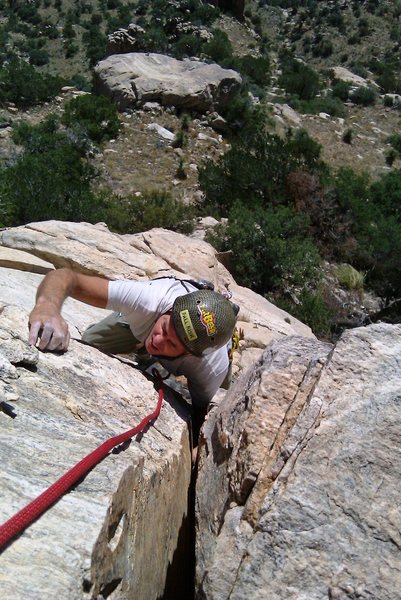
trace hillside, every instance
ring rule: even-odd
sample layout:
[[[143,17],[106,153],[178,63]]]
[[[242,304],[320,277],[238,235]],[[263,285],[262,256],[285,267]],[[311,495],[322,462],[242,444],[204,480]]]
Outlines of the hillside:
[[[154,2],[38,0],[34,2],[0,2],[1,67],[0,72],[0,191],[0,224],[6,226],[50,218],[104,221],[114,230],[129,233],[159,225],[189,233],[192,219],[210,214],[229,221],[212,240],[218,251],[233,256],[229,265],[235,277],[311,325],[323,337],[336,335],[343,327],[382,317],[381,307],[396,306],[401,292],[400,259],[401,228],[398,211],[401,191],[399,118],[401,9],[397,2],[248,1],[241,20],[218,6],[196,0]],[[93,65],[112,52],[108,36],[135,23],[131,51],[163,53],[181,59],[196,57],[239,71],[244,83],[237,100],[222,111],[223,125],[216,129],[216,113],[181,112],[172,106],[132,107],[113,117],[111,107],[101,107],[119,129],[102,130],[101,111],[88,103],[89,119],[101,121],[96,127],[98,139],[91,138],[81,117],[68,105],[90,91]],[[332,76],[338,66],[360,80],[351,84]],[[176,137],[173,142],[147,126],[165,128]],[[348,275],[340,276],[336,264],[348,263]]]

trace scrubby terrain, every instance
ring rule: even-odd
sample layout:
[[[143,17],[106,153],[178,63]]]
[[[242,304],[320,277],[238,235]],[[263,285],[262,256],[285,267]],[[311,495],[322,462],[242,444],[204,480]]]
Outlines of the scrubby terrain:
[[[243,15],[240,4],[235,15],[215,4],[191,0],[180,2],[164,0],[127,2],[120,0],[38,0],[31,2],[0,2],[0,224],[6,227],[46,219],[105,221],[112,230],[131,233],[159,225],[190,234],[196,219],[210,214],[222,223],[209,238],[223,256],[238,281],[269,298],[313,327],[318,336],[333,337],[346,327],[380,319],[399,321],[401,287],[400,154],[401,30],[399,2],[259,0],[246,2]],[[119,114],[110,100],[92,94],[92,69],[97,62],[112,52],[108,36],[132,23],[137,25],[133,51],[164,53],[179,59],[196,57],[240,72],[244,84],[236,99],[222,111],[219,130],[213,125],[216,115],[178,112],[174,107],[133,107]],[[148,126],[156,123],[175,135],[173,142]]]

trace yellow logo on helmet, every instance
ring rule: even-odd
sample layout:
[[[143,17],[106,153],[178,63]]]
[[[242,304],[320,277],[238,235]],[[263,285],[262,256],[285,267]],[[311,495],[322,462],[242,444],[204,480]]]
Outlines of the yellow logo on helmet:
[[[202,323],[205,327],[208,336],[211,336],[217,333],[217,328],[215,318],[215,314],[208,310],[203,307],[197,306],[198,310],[200,314],[200,319]]]
[[[187,310],[183,310],[181,311],[180,312],[180,316],[183,328],[187,337],[188,341],[193,341],[197,339],[198,337],[196,333],[191,320],[189,311]]]

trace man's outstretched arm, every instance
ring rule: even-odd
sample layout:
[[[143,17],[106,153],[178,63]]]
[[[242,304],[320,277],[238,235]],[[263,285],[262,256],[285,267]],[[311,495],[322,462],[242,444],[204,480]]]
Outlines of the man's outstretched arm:
[[[42,350],[52,350],[65,351],[68,347],[70,336],[67,323],[61,315],[61,310],[64,300],[70,296],[83,302],[101,308],[106,308],[108,297],[108,280],[98,277],[84,275],[65,268],[48,272],[39,286],[36,295],[36,304],[29,317],[29,343],[35,346],[39,340],[38,347]]]

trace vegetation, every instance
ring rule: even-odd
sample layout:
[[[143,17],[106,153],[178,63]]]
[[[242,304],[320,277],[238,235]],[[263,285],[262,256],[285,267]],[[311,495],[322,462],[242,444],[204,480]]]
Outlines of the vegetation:
[[[49,75],[43,75],[36,70],[34,66],[25,62],[16,56],[11,56],[7,62],[4,62],[0,70],[0,103],[11,102],[21,108],[26,108],[35,104],[49,100],[57,95],[63,83],[62,78]]]
[[[62,121],[66,126],[74,130],[84,131],[93,142],[101,143],[118,135],[120,124],[118,116],[118,112],[114,103],[109,99],[103,96],[95,96],[91,94],[75,98],[66,103]]]
[[[163,190],[151,190],[142,194],[139,198],[134,196],[123,199],[119,198],[113,198],[105,209],[104,216],[106,221],[111,229],[118,232],[124,233],[128,232],[133,233],[146,231],[155,227],[160,227],[183,233],[190,233],[193,229],[194,210],[192,206],[187,206],[173,198],[170,192]]]
[[[194,56],[240,71],[244,84],[238,96],[225,108],[224,115],[229,127],[230,149],[225,155],[206,162],[199,170],[199,181],[206,198],[195,207],[186,206],[165,189],[144,191],[140,196],[117,197],[108,190],[99,191],[93,157],[103,142],[119,134],[119,118],[113,104],[106,98],[88,95],[69,101],[60,120],[52,115],[34,127],[23,121],[13,127],[13,139],[22,149],[1,166],[0,174],[0,224],[7,226],[49,218],[106,222],[113,231],[133,233],[159,226],[187,233],[192,229],[195,215],[208,214],[228,219],[210,238],[218,250],[232,252],[231,269],[238,282],[254,289],[310,325],[318,335],[329,336],[333,317],[321,278],[321,261],[326,260],[338,263],[337,276],[341,285],[356,291],[367,285],[395,307],[401,294],[401,172],[395,168],[401,155],[400,134],[391,135],[385,159],[392,170],[374,181],[347,168],[332,174],[321,159],[321,148],[305,131],[289,132],[282,137],[272,132],[263,101],[271,77],[270,40],[264,29],[263,8],[279,6],[291,12],[283,30],[288,42],[283,52],[276,37],[282,72],[277,84],[285,89],[286,101],[298,111],[344,117],[348,99],[361,106],[374,106],[378,96],[376,89],[360,87],[353,91],[348,83],[334,81],[329,91],[330,70],[334,64],[342,64],[361,76],[373,78],[383,93],[393,94],[401,91],[400,4],[385,2],[320,3],[315,0],[262,0],[247,7],[246,17],[260,36],[252,52],[237,54],[235,40],[220,28],[221,9],[200,0],[185,0],[181,2],[102,0],[69,3],[64,0],[43,0],[39,2],[0,2],[0,104],[13,103],[22,110],[54,98],[67,81],[89,92],[91,67],[106,54],[107,34],[134,21],[144,32],[135,36],[139,51],[163,52],[181,59]],[[184,149],[172,176],[185,180],[190,120],[196,115],[183,115],[173,145]],[[391,41],[377,44],[372,37],[379,18]],[[69,71],[66,79],[60,77],[62,57],[84,67]],[[352,145],[354,130],[346,129],[341,140]],[[388,95],[382,103],[394,112],[398,104]],[[262,107],[253,108],[254,96],[260,98]]]

